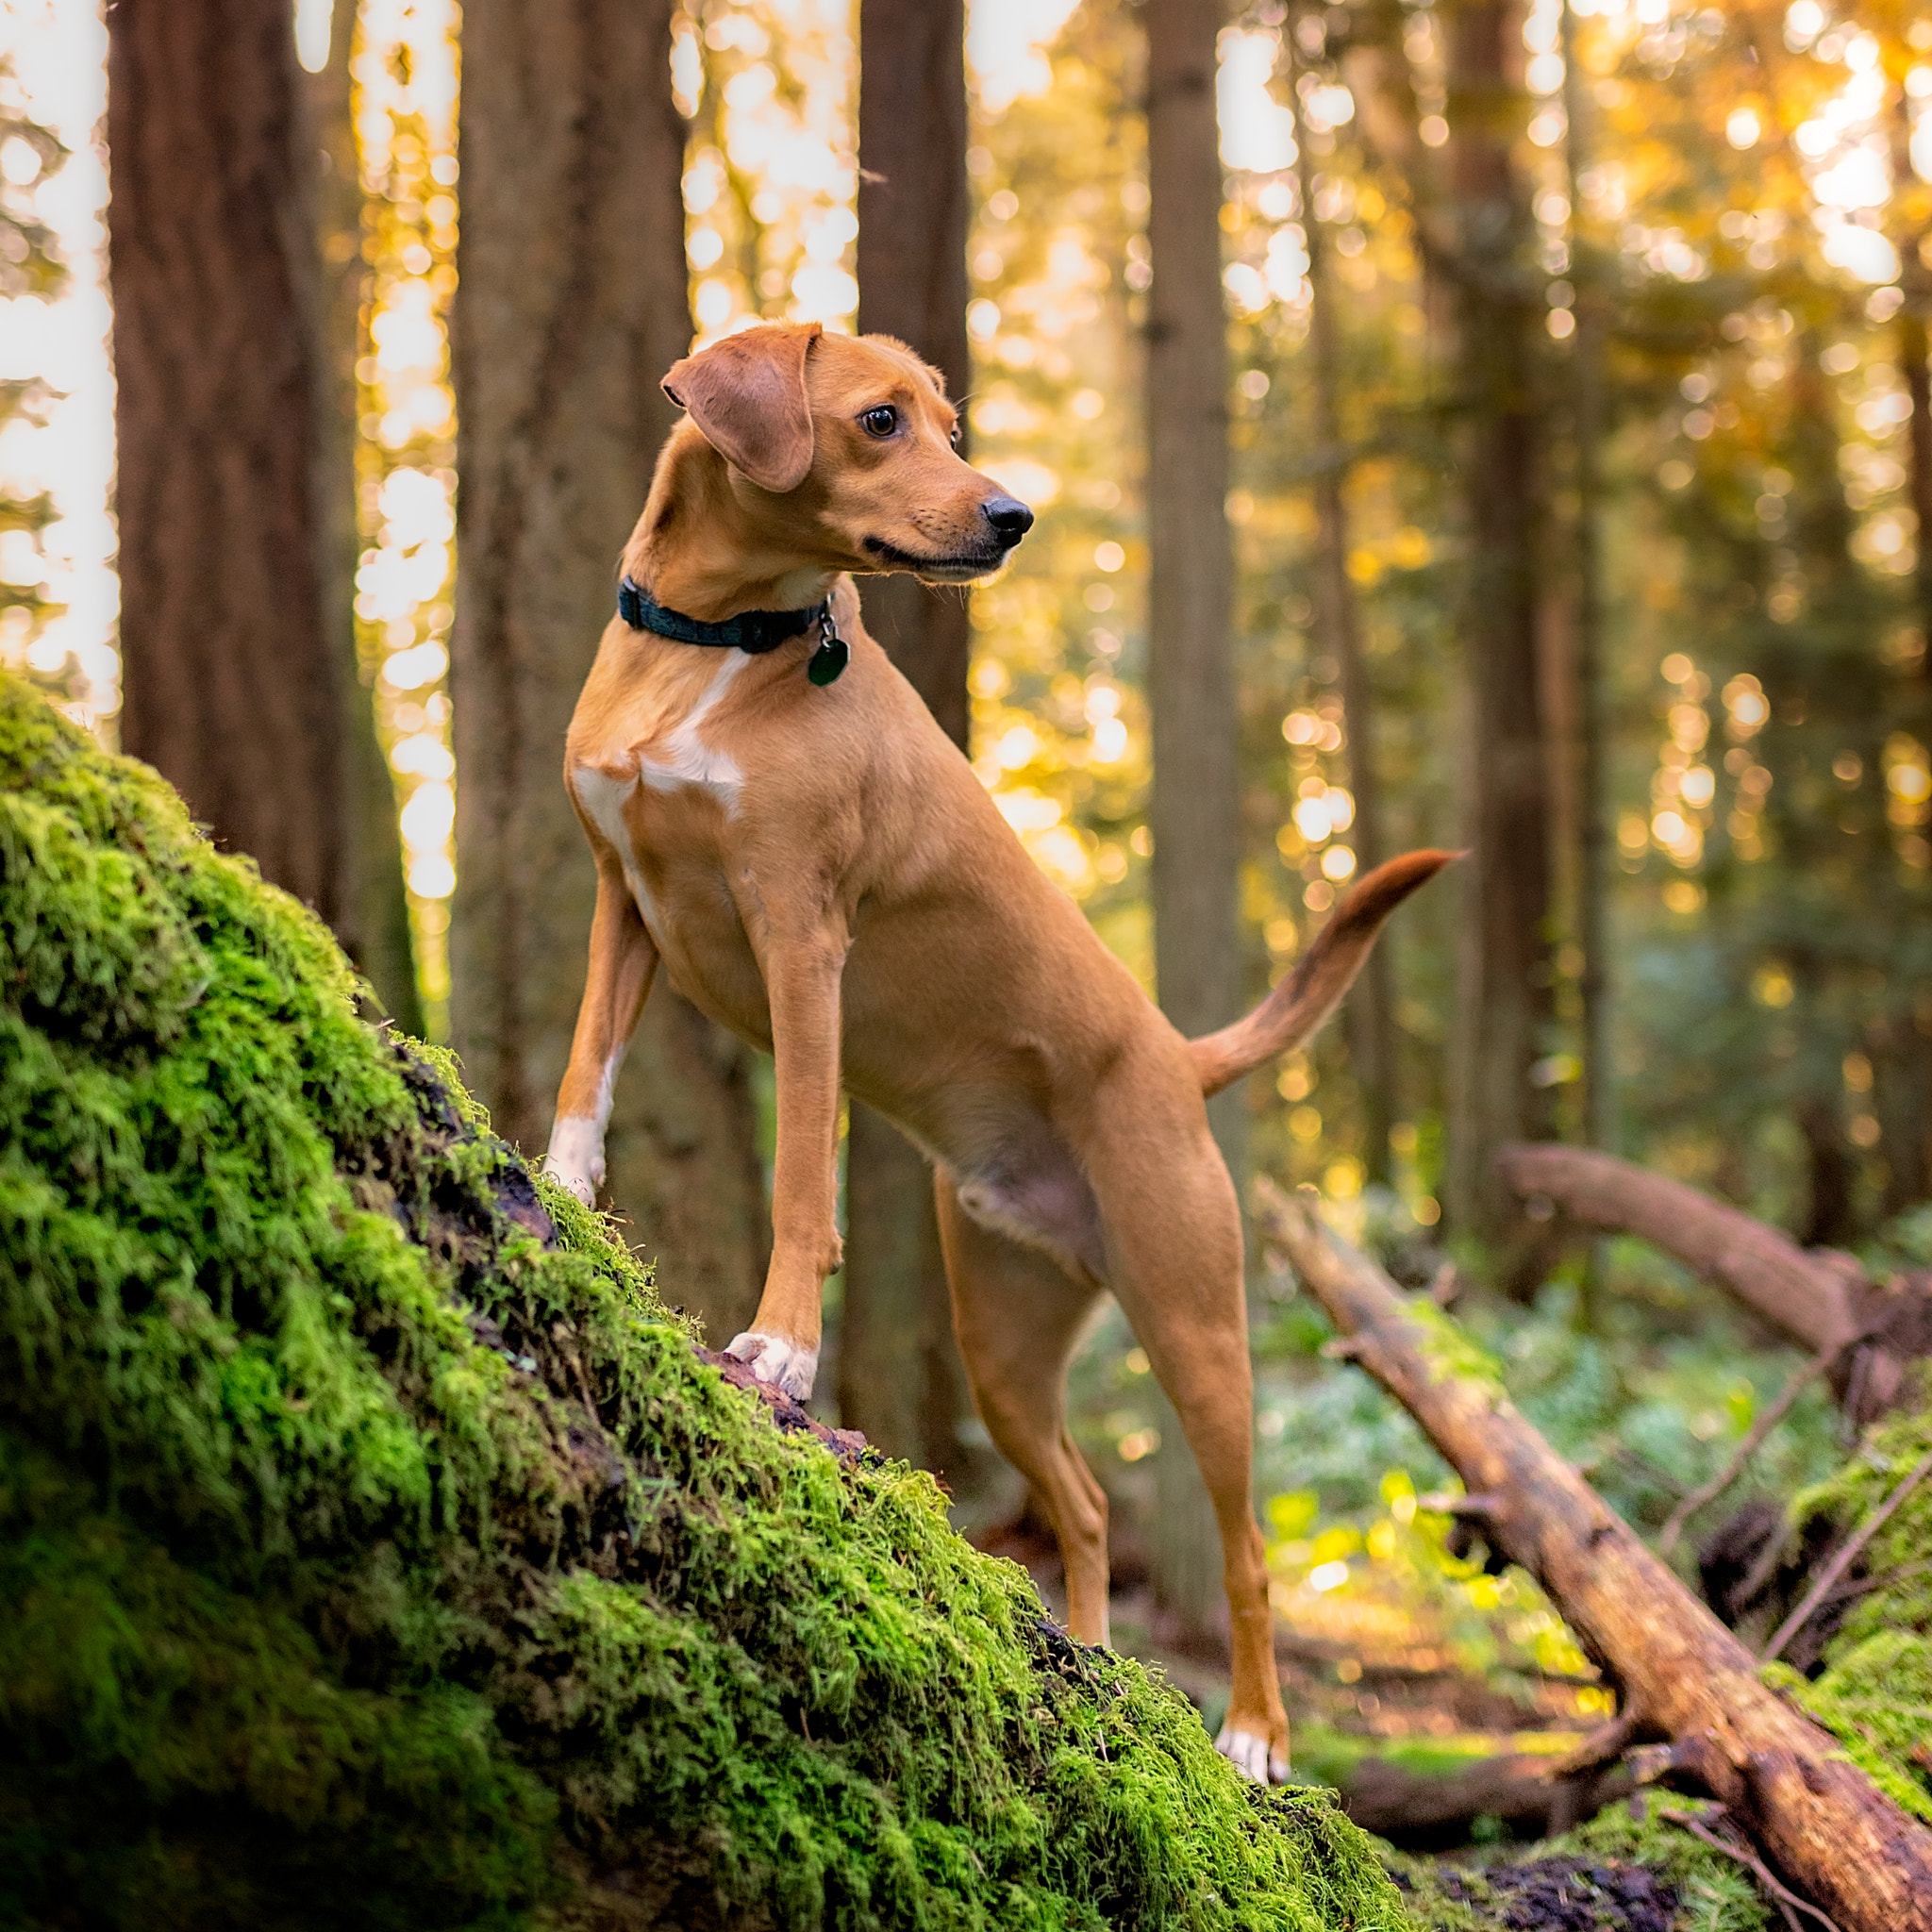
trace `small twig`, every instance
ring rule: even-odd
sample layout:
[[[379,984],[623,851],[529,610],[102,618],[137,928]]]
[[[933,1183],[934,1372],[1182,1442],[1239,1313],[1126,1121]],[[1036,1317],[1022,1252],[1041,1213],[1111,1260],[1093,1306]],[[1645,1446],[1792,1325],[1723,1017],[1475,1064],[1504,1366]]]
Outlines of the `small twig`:
[[[1484,1491],[1472,1494],[1432,1492],[1417,1498],[1417,1507],[1424,1512],[1481,1520],[1496,1518],[1507,1508],[1507,1498],[1499,1492]]]
[[[1660,1807],[1657,1815],[1686,1829],[1718,1852],[1749,1869],[1795,1930],[1795,1920],[1790,1916],[1793,1908],[1808,1914],[1829,1932],[1840,1932],[1836,1923],[1824,1911],[1786,1888],[1752,1851],[1731,1842],[1709,1829],[1693,1814],[1672,1807]]]
[[[1669,1557],[1690,1517],[1724,1491],[1742,1471],[1772,1430],[1784,1419],[1806,1386],[1829,1370],[1842,1351],[1837,1346],[1819,1353],[1789,1378],[1778,1394],[1755,1422],[1724,1468],[1716,1475],[1686,1495],[1674,1510],[1659,1535],[1658,1554]]]
[[[1761,1660],[1768,1662],[1777,1657],[1790,1639],[1798,1633],[1851,1564],[1928,1474],[1932,1474],[1932,1451],[1928,1451],[1870,1516],[1860,1529],[1840,1547],[1766,1648]]]
[[[1542,1775],[1549,1780],[1570,1778],[1620,1759],[1634,1740],[1640,1727],[1635,1708],[1627,1709],[1591,1731],[1576,1745],[1545,1767]]]

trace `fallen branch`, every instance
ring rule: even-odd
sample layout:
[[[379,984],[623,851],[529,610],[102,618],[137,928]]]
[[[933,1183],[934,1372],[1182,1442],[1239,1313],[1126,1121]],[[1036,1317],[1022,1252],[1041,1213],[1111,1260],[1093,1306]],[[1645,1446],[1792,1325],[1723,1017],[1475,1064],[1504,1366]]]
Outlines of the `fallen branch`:
[[[1375,1756],[1363,1757],[1341,1779],[1341,1807],[1357,1824],[1407,1851],[1446,1850],[1468,1842],[1474,1822],[1484,1817],[1499,1820],[1516,1837],[1555,1836],[1628,1794],[1635,1785],[1627,1767],[1614,1766],[1572,1777],[1553,1776],[1548,1757],[1507,1752],[1446,1774],[1425,1774]]]
[[[1841,1352],[1835,1348],[1816,1355],[1790,1377],[1774,1400],[1761,1412],[1723,1470],[1681,1499],[1665,1524],[1658,1539],[1658,1554],[1669,1557],[1690,1517],[1729,1489],[1774,1428],[1784,1419],[1804,1389],[1833,1366]]]
[[[1630,1734],[1671,1740],[1673,1772],[1708,1791],[1742,1822],[1787,1881],[1810,1892],[1847,1932],[1932,1932],[1932,1832],[1907,1817],[1840,1755],[1837,1742],[1758,1680],[1757,1660],[1519,1415],[1441,1313],[1423,1298],[1406,1303],[1376,1266],[1335,1241],[1306,1203],[1263,1187],[1257,1204],[1270,1231],[1340,1330],[1357,1343],[1357,1359],[1414,1415],[1471,1491],[1496,1499],[1482,1520],[1491,1547],[1536,1576],[1586,1648],[1621,1685]]]
[[[1860,1333],[1852,1302],[1859,1272],[1848,1258],[1808,1253],[1778,1230],[1681,1183],[1592,1150],[1552,1144],[1520,1144],[1503,1147],[1495,1158],[1496,1172],[1524,1199],[1546,1198],[1574,1221],[1599,1229],[1635,1234],[1724,1287],[1778,1331],[1814,1355],[1839,1352]]]

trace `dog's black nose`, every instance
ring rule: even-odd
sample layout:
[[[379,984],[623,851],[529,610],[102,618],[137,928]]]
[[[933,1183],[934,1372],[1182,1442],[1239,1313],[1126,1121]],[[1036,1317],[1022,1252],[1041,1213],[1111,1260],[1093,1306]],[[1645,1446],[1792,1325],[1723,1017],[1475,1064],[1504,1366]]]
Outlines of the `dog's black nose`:
[[[1034,514],[1028,507],[1012,497],[1000,495],[984,502],[981,510],[1004,545],[1009,547],[1016,545],[1031,527],[1034,522]]]

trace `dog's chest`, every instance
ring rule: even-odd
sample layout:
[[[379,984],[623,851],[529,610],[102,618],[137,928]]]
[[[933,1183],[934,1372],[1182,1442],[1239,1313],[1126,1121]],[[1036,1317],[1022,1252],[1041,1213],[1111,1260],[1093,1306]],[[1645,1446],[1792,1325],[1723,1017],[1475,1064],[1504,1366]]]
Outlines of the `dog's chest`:
[[[619,856],[630,892],[661,953],[680,951],[679,940],[695,938],[693,918],[706,924],[698,908],[687,903],[694,894],[706,911],[721,911],[729,902],[723,890],[724,841],[746,782],[740,761],[721,740],[717,708],[750,660],[739,652],[722,653],[706,685],[681,704],[665,705],[656,693],[644,693],[573,762],[570,784],[584,813]]]

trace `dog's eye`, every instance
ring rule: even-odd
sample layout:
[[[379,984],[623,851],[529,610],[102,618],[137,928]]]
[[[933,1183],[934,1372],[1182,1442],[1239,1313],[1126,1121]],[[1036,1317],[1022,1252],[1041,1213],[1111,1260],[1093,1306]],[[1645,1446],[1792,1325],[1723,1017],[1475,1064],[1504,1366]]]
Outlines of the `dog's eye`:
[[[949,441],[955,449],[958,448],[961,439],[961,427],[956,423],[949,433]]]
[[[891,406],[879,406],[864,412],[858,420],[869,435],[881,439],[891,435],[898,425],[899,418],[897,409]]]

